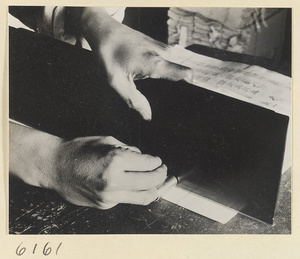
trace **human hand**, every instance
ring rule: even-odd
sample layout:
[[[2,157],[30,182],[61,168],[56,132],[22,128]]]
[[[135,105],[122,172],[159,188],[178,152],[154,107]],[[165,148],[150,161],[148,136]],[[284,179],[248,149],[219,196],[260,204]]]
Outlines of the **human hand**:
[[[130,28],[116,21],[112,18],[101,8],[92,7],[80,9],[80,23],[77,25],[80,32],[87,40],[91,47],[98,57],[98,60],[104,65],[108,77],[108,81],[111,86],[129,106],[139,112],[145,120],[151,120],[151,110],[148,100],[135,87],[134,80],[149,78],[159,78],[177,81],[182,79],[192,83],[192,69],[173,63],[167,60],[171,54],[168,46]]]
[[[142,154],[137,148],[128,146],[112,137],[85,137],[75,139],[70,141],[62,142],[57,152],[54,164],[54,180],[52,183],[52,188],[68,201],[74,204],[102,209],[108,209],[119,203],[127,203],[143,205],[147,205],[158,198],[158,192],[156,188],[166,179],[167,168],[162,163],[160,158]]]

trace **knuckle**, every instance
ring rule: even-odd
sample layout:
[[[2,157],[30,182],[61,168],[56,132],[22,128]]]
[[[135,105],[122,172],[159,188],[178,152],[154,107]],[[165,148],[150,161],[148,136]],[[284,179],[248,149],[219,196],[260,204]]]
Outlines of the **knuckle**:
[[[118,175],[116,170],[108,170],[103,174],[102,179],[103,184],[102,185],[102,189],[100,190],[104,191],[117,189],[119,185],[118,182]],[[106,197],[105,195],[104,197]]]
[[[143,100],[142,99],[137,97],[139,95],[138,94],[132,95],[130,99],[129,97],[125,99],[125,101],[129,108],[134,109],[134,108],[136,109],[143,108],[144,104]]]
[[[161,74],[162,73],[162,69],[163,69],[166,63],[166,62],[162,57],[158,56],[154,57],[151,60],[152,69],[153,73]]]
[[[117,181],[117,177],[116,179],[115,174],[111,174],[108,178],[107,184],[105,190],[115,190],[119,188],[120,186],[119,181]]]
[[[104,139],[107,143],[112,143],[116,141],[116,139],[114,137],[110,136],[105,136]]]
[[[110,173],[107,172],[103,173],[101,181],[101,186],[100,184],[97,190],[100,191],[104,191],[111,188],[112,182],[112,177]]]
[[[98,180],[97,186],[96,184],[95,191],[97,192],[101,192],[107,189],[109,185],[109,180],[107,176],[105,175],[107,174],[102,174],[100,178],[101,178],[99,182]]]
[[[136,107],[137,103],[136,105],[136,101],[134,101],[129,98],[124,98],[124,100],[126,103],[128,107],[132,109],[132,108]]]
[[[132,151],[137,153],[141,153],[141,150],[138,148],[134,146],[127,146],[123,149],[125,149],[125,151]]]
[[[122,163],[123,159],[123,157],[124,151],[120,148],[115,148],[110,152],[110,156],[111,164],[114,166],[118,166]]]
[[[119,188],[122,184],[122,182],[124,178],[122,174],[123,172],[123,162],[124,164],[123,158],[121,154],[117,154],[120,152],[118,150],[112,154],[109,162],[105,171],[102,175],[102,180],[105,184],[105,188],[102,189],[105,190],[115,190]]]

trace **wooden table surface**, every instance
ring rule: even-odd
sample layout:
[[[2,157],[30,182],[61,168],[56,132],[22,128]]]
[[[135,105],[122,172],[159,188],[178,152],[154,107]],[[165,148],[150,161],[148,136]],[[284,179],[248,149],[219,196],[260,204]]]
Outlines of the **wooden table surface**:
[[[291,234],[291,169],[283,174],[280,187],[273,225],[263,223],[240,214],[237,215],[226,224],[222,224],[209,219],[183,208],[162,199],[145,207],[133,205],[120,204],[110,210],[104,211],[95,209],[76,206],[66,202],[60,198],[57,194],[51,191],[30,186],[23,183],[15,179],[10,179],[9,228],[9,234]]]

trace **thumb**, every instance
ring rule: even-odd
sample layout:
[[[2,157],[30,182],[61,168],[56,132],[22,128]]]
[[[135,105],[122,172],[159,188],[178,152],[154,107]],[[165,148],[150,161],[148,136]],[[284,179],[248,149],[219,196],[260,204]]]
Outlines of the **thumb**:
[[[121,71],[118,73],[114,73],[114,75],[111,81],[111,85],[120,96],[127,104],[129,107],[135,110],[146,120],[151,120],[152,116],[151,108],[149,103],[145,96],[140,93],[136,88],[136,86],[131,75],[127,75],[125,72]]]
[[[152,60],[155,64],[155,66],[151,66],[151,71],[148,73],[151,78],[158,78],[165,79],[173,81],[185,80],[189,83],[193,83],[193,71],[191,68],[178,64],[169,61],[164,59],[163,58],[159,56]]]

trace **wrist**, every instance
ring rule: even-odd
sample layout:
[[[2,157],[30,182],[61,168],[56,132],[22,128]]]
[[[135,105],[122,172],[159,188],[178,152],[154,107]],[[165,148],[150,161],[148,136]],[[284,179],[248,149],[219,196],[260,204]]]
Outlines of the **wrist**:
[[[31,149],[33,153],[36,152],[36,159],[34,159],[33,170],[34,176],[32,180],[35,184],[37,186],[49,189],[55,189],[57,174],[56,168],[57,166],[57,155],[59,151],[61,145],[64,140],[60,138],[43,132],[39,132],[32,136],[37,141],[32,145]]]
[[[122,26],[121,23],[112,18],[105,8],[101,7],[79,7],[81,8],[73,7],[69,7],[66,11],[66,23],[73,27],[75,33],[85,38],[90,45],[92,49],[97,49],[104,40],[108,39],[110,34],[119,27]]]
[[[62,139],[52,135],[27,127],[10,123],[10,128],[9,133],[10,137],[9,144],[10,142],[9,153],[9,167],[10,173],[16,176],[27,183],[34,186],[52,189],[54,188],[55,178],[55,170],[56,154],[61,144]]]

